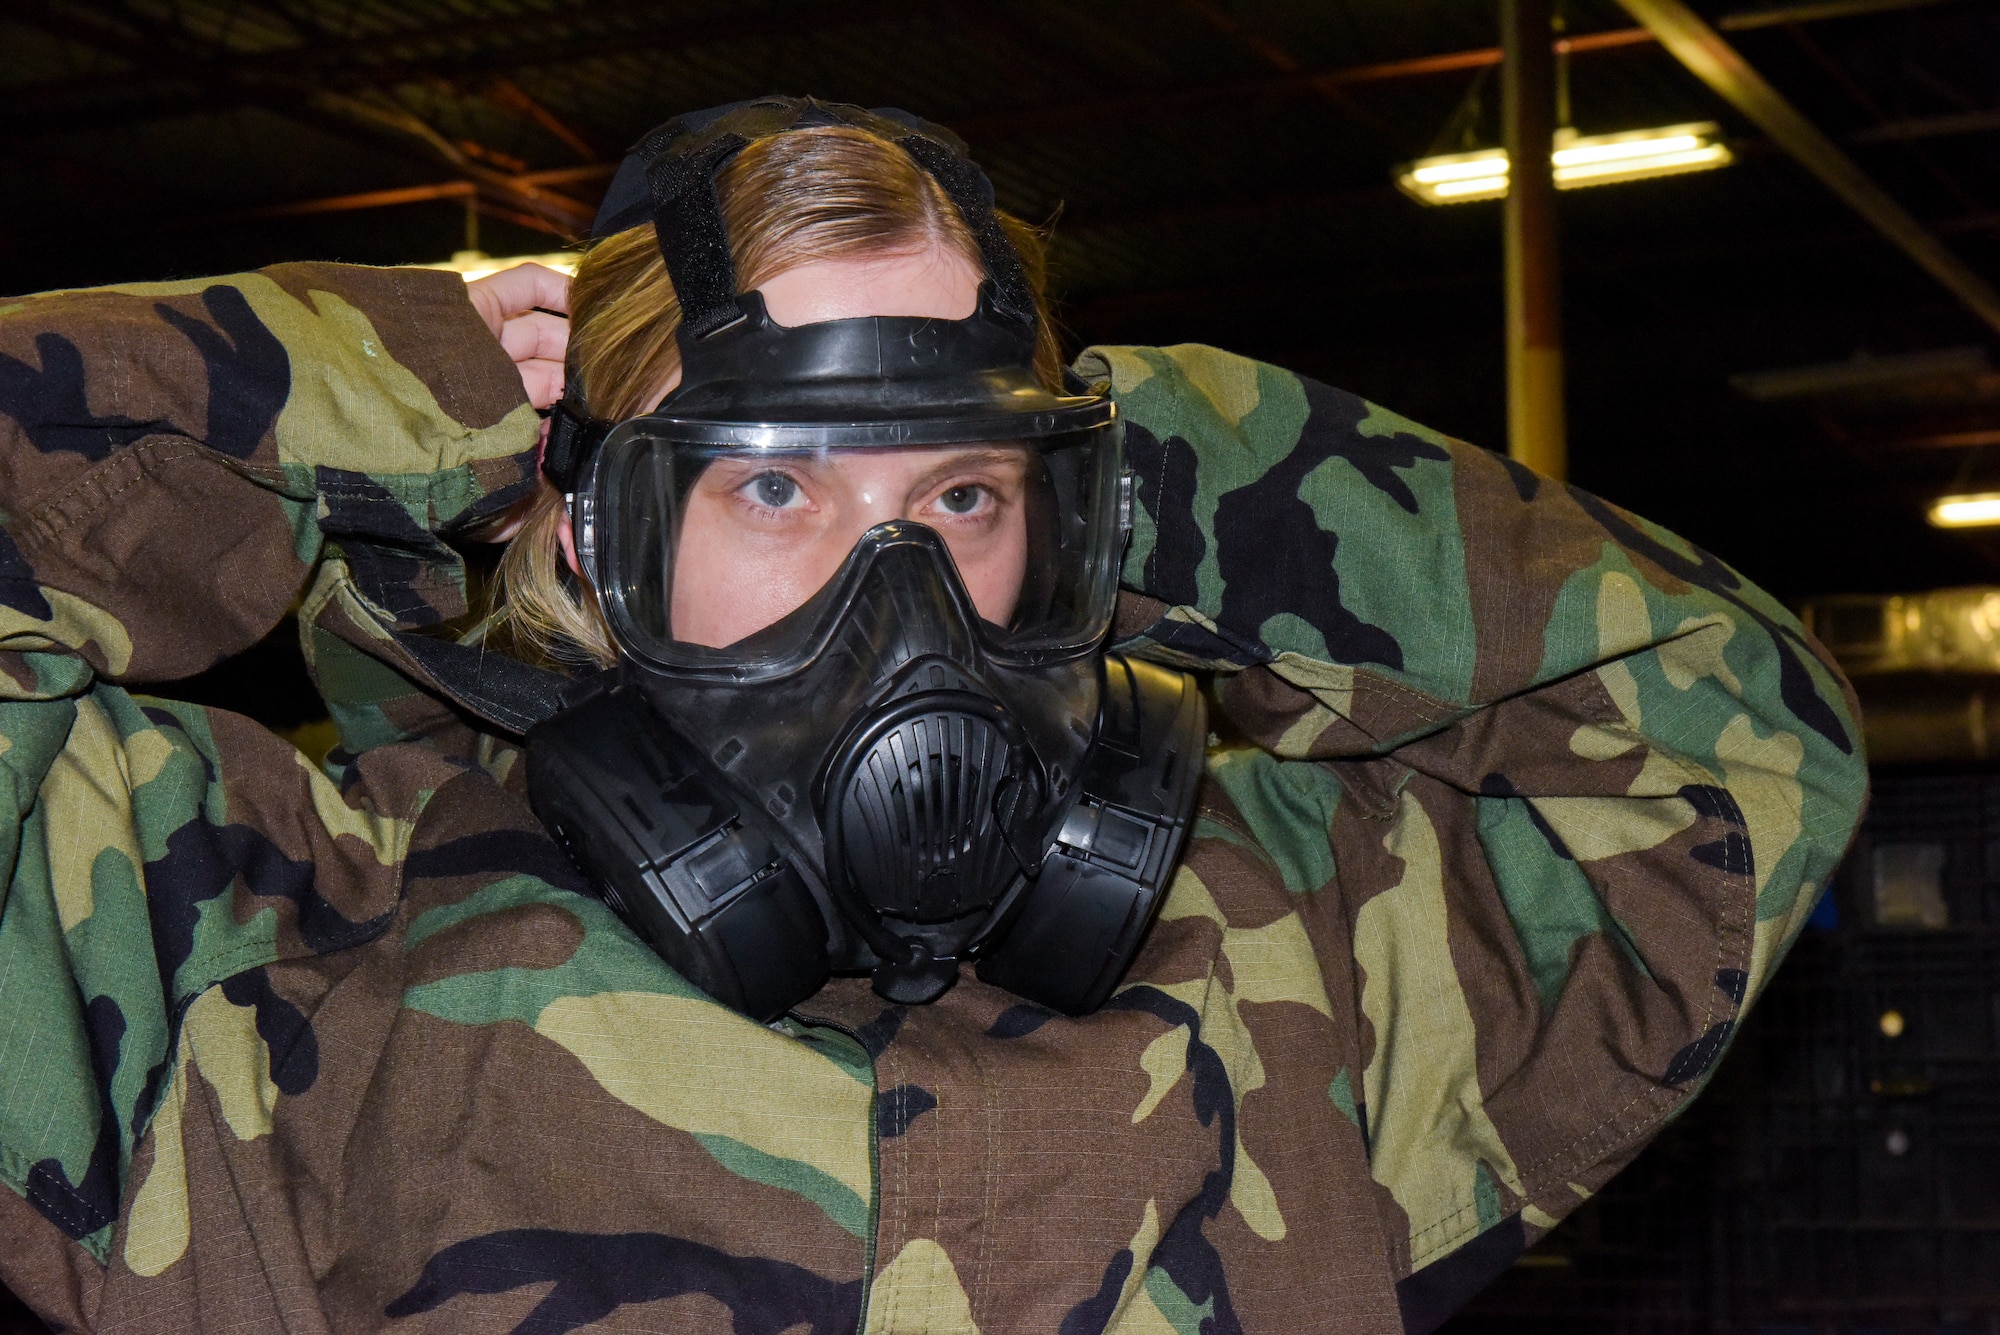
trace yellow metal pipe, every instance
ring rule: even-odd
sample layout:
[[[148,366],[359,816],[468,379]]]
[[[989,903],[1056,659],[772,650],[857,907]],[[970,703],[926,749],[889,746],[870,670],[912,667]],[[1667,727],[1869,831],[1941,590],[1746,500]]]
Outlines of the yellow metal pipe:
[[[1567,476],[1555,187],[1551,157],[1555,127],[1555,73],[1551,41],[1551,0],[1502,0],[1503,58],[1503,136],[1512,167],[1504,211],[1508,444],[1510,457],[1557,481]]]

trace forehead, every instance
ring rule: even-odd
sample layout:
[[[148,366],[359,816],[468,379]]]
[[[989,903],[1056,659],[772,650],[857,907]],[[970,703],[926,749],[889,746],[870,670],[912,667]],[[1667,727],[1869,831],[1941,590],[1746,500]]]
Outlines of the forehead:
[[[946,246],[934,244],[914,250],[881,255],[813,261],[785,270],[758,285],[772,319],[786,327],[860,317],[912,317],[960,320],[970,316],[976,308],[981,272],[971,260]]]

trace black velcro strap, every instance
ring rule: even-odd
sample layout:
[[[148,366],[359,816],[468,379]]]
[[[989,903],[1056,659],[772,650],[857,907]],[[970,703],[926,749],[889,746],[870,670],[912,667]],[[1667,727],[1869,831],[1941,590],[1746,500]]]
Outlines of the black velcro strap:
[[[1034,321],[1036,314],[1034,297],[1018,253],[998,220],[991,181],[970,159],[944,142],[929,135],[913,134],[900,138],[896,143],[933,178],[956,207],[978,245],[1001,310],[1021,320]]]
[[[542,471],[563,495],[573,494],[584,465],[609,432],[612,424],[587,416],[579,402],[566,395],[553,409],[549,418],[549,429],[542,455]],[[569,383],[577,383],[573,375]]]
[[[654,217],[660,250],[681,309],[683,330],[699,339],[741,319],[733,259],[714,187],[714,173],[749,142],[740,134],[726,134],[711,141],[692,154],[661,157],[649,172],[648,180],[656,205]]]
[[[562,709],[573,681],[565,676],[479,647],[392,629],[393,638],[427,674],[432,683],[467,711],[517,736]]]
[[[637,171],[643,170],[660,249],[681,308],[683,335],[701,340],[742,319],[733,259],[714,186],[715,174],[751,141],[796,128],[845,124],[896,143],[934,180],[958,210],[978,245],[1000,310],[1020,320],[1035,320],[1036,301],[1019,255],[998,220],[992,183],[968,155],[962,141],[948,130],[892,108],[869,109],[809,99],[769,97],[682,116],[653,131],[635,145],[614,182],[594,232],[599,235],[638,223],[646,206],[638,196]]]

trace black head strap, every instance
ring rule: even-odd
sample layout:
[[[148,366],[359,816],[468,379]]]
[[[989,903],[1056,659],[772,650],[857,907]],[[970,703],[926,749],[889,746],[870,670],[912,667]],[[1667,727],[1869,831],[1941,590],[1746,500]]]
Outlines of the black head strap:
[[[840,125],[867,131],[902,148],[935,180],[972,232],[1003,312],[1031,320],[1036,306],[1019,256],[998,221],[991,182],[969,157],[963,141],[946,129],[890,107],[875,110],[806,98],[770,97],[679,117],[646,136],[632,150],[606,198],[594,230],[597,235],[635,225],[649,216],[656,222],[662,253],[683,309],[683,326],[693,337],[705,337],[739,318],[734,306],[736,279],[714,187],[714,175],[750,142],[791,130]],[[642,174],[646,199],[636,198]]]
[[[584,464],[610,431],[613,423],[589,417],[582,400],[577,378],[572,367],[568,375],[564,397],[555,405],[548,418],[549,430],[542,449],[541,470],[564,496],[573,493]]]
[[[961,140],[931,126],[938,133],[910,134],[894,141],[935,180],[955,206],[977,243],[989,276],[994,285],[997,305],[1005,313],[1032,324],[1036,315],[1036,301],[1019,255],[998,219],[991,180],[966,154]]]
[[[648,168],[648,180],[655,202],[654,220],[660,247],[681,311],[681,340],[704,338],[742,318],[736,303],[736,277],[728,239],[713,184],[714,174],[750,141],[739,133],[726,133],[696,146],[692,152],[660,154]]]

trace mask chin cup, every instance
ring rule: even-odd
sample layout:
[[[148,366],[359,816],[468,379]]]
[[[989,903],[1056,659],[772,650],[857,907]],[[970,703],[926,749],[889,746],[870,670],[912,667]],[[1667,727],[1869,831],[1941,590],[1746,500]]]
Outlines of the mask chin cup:
[[[878,995],[895,1004],[906,1005],[927,1004],[937,999],[957,981],[960,962],[955,958],[939,958],[932,955],[928,946],[920,939],[911,938],[902,941],[903,951],[901,958],[885,960],[872,971],[871,979],[873,988]]]

